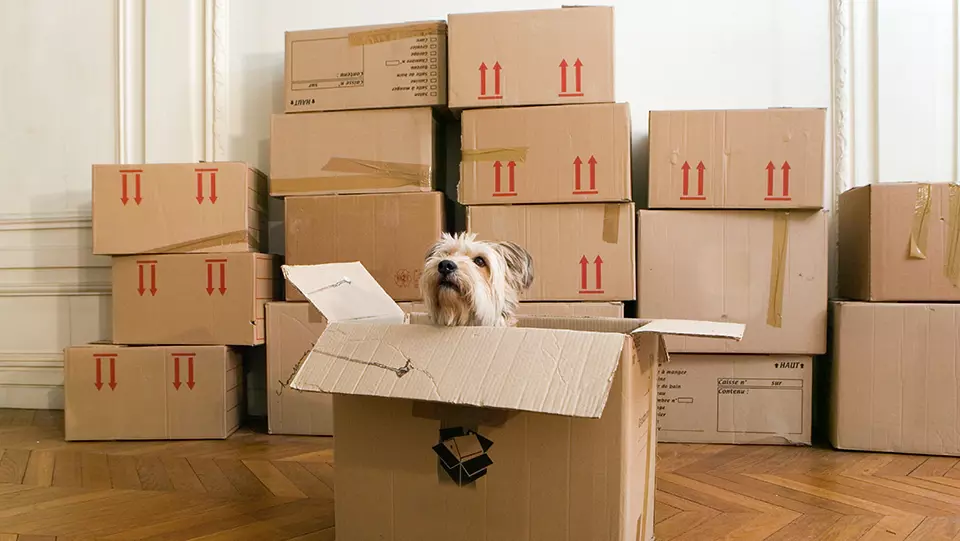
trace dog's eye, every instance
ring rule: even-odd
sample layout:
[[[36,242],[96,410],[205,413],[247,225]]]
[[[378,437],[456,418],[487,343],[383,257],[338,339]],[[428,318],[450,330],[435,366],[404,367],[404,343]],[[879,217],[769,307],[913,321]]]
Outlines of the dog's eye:
[[[486,262],[484,258],[480,257],[476,257],[473,261],[479,267],[484,267],[486,266]]]

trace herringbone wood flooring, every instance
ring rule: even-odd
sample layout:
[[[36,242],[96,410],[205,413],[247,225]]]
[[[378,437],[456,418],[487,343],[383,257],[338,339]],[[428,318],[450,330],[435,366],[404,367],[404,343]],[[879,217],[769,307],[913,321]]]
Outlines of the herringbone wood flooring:
[[[117,443],[65,443],[62,439],[62,412],[0,410],[0,541],[127,540],[333,540],[333,456],[331,439],[271,436],[244,430],[225,441]],[[960,463],[957,459],[838,452],[811,448],[681,445],[660,445],[655,533],[658,540],[855,540],[960,541]]]

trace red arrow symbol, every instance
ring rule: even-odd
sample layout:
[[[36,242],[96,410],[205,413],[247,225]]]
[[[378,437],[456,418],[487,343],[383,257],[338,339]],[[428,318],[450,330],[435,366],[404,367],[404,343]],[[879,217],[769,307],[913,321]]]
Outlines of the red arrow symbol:
[[[575,89],[576,93],[582,93],[581,86],[581,69],[583,64],[578,57],[574,64],[575,70]]]
[[[102,361],[101,357],[95,357],[96,363],[96,376],[95,387],[99,390],[103,387],[102,378],[102,370],[101,361]]]
[[[481,62],[479,69],[480,73],[480,95],[485,97],[486,93],[486,70],[488,69],[484,62]]]
[[[200,205],[203,201],[203,185],[202,187],[203,173],[201,172],[197,172],[197,194],[196,199]]]
[[[110,378],[109,385],[112,391],[117,385],[115,377],[115,358],[110,356]]]
[[[704,173],[705,167],[702,161],[700,161],[697,166],[698,176],[698,191],[697,196],[703,196],[704,192]]]
[[[603,261],[599,254],[594,260],[596,271],[596,290],[600,291],[602,289],[601,270]]]
[[[597,161],[593,155],[591,155],[588,161],[590,168],[590,190],[595,192],[596,188],[596,167]]]
[[[139,172],[135,174],[135,195],[134,199],[135,203],[139,206],[142,200],[141,193],[141,176]]]
[[[192,390],[195,386],[194,375],[194,357],[188,357],[188,377],[187,384],[188,388]]]
[[[225,279],[225,263],[221,261],[220,266],[220,285],[219,290],[222,296],[226,293]]]
[[[144,265],[140,264],[138,266],[139,280],[138,294],[142,297],[145,291],[144,282]]]
[[[210,174],[210,195],[209,199],[213,205],[217,201],[216,190],[216,171],[212,171]]]
[[[575,191],[577,192],[581,191],[581,168],[582,162],[581,157],[577,156],[573,162],[575,169]]]
[[[121,198],[122,205],[126,205],[129,200],[128,195],[128,189],[127,174],[121,174],[122,193]]]
[[[583,255],[580,260],[581,274],[581,291],[587,290],[587,267],[589,260]]]
[[[502,165],[500,161],[495,161],[493,165],[495,172],[495,188],[494,193],[501,193],[501,169]]]
[[[174,361],[174,378],[173,385],[178,391],[181,385],[180,374],[180,358],[175,356]]]
[[[150,292],[151,292],[151,296],[155,296],[158,290],[156,286],[156,265],[152,264],[150,268],[151,283],[151,287]]]
[[[567,69],[568,65],[565,59],[562,59],[561,63],[559,64],[561,76],[561,88],[560,93],[567,93]]]
[[[207,285],[206,290],[209,296],[213,294],[214,289],[213,284],[213,265],[211,262],[207,262]]]
[[[766,166],[767,174],[767,197],[773,197],[773,188],[775,167],[771,160]]]
[[[500,96],[501,94],[501,85],[500,72],[502,68],[497,61],[493,67],[494,73],[494,91],[495,95]]]
[[[782,196],[785,198],[789,197],[789,173],[791,168],[788,162],[786,160],[781,167],[783,179],[782,178],[783,186],[783,191]]]
[[[689,175],[690,165],[686,160],[681,167],[682,173],[682,196],[685,197],[689,195]]]
[[[511,161],[507,163],[509,173],[508,177],[508,181],[509,193],[514,194],[516,193],[515,188],[515,167],[516,165],[514,161]]]

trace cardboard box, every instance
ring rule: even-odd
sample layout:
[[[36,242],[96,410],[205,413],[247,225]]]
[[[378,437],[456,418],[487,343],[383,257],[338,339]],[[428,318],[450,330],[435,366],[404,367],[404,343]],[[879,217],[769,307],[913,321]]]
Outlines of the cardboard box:
[[[436,165],[434,152],[435,124],[431,108],[409,108],[298,114],[277,114],[272,117],[270,194],[275,197],[343,193],[364,193],[433,190]]]
[[[261,232],[266,232],[267,179],[263,174],[240,162],[213,162],[207,163],[119,165],[94,165],[92,169],[93,253],[99,255],[206,252],[255,252],[261,250]]]
[[[631,128],[629,106],[625,104],[596,104],[590,105],[469,110],[462,113],[462,156],[458,199],[464,205],[570,202],[615,202],[631,200]]]
[[[832,306],[834,322],[831,379],[831,417],[830,438],[833,445],[840,449],[938,455],[960,456],[960,407],[958,401],[960,354],[956,339],[960,332],[960,304],[918,304],[834,302]]]
[[[822,209],[824,196],[825,109],[766,109],[762,110],[695,111],[652,111],[649,118],[650,149],[649,208]]]
[[[171,345],[258,345],[264,343],[264,304],[276,297],[275,256],[262,254],[175,254],[171,255],[117,257],[113,259],[113,341],[118,344]]]
[[[296,112],[419,106],[445,106],[447,99],[447,58],[446,25],[442,20],[385,25],[285,32],[285,62],[284,83],[287,113]]]
[[[616,204],[573,204],[551,205],[483,206],[467,208],[467,230],[478,234],[479,239],[491,241],[512,241],[526,249],[534,259],[534,280],[532,286],[521,298],[527,301],[574,301],[579,300],[602,301],[622,301],[636,299],[635,237],[632,222],[635,208],[632,203]]]
[[[65,437],[67,441],[102,440],[225,439],[237,429],[240,422],[243,397],[243,378],[240,353],[224,346],[132,347],[95,344],[65,349],[64,367],[65,419]]]
[[[338,196],[294,197],[285,199],[286,263],[296,265],[359,261],[366,265],[386,291],[397,301],[412,301],[421,299],[419,283],[427,251],[440,237],[444,227],[443,194],[436,192],[423,193],[410,193]],[[288,301],[299,301],[305,299],[288,283],[285,296]]]
[[[613,317],[620,318],[624,317],[624,305],[620,302],[523,302],[518,306],[517,314],[528,316],[581,317]],[[420,302],[412,303],[398,303],[405,313],[426,313],[426,306]]]
[[[678,443],[793,445],[811,443],[812,384],[813,358],[808,356],[723,355],[688,355],[672,354],[670,363],[660,367],[658,381],[658,442]]]
[[[735,343],[700,340],[696,338],[667,339],[670,352],[696,353],[787,354],[816,355],[825,353],[828,301],[827,220],[824,212],[714,211],[669,211],[641,210],[639,214],[638,287],[638,316],[644,318],[701,319],[745,323],[748,329],[743,340]]]
[[[467,108],[585,103],[605,103],[614,102],[614,9],[610,7],[566,7],[561,9],[497,12],[449,15],[450,41],[449,102],[450,108]]]
[[[948,184],[886,183],[855,188],[840,195],[839,206],[839,294],[846,299],[878,301],[960,301],[960,204],[954,206],[953,201],[960,202],[960,187]]]
[[[315,266],[284,267],[284,273],[331,322],[290,383],[296,390],[334,393],[337,469],[336,532],[339,540],[399,539],[438,540],[467,537],[489,539],[652,539],[655,459],[655,370],[664,357],[662,331],[739,338],[744,328],[738,325],[689,322],[645,322],[619,319],[520,318],[522,327],[445,327],[403,323],[404,315],[359,263]]]

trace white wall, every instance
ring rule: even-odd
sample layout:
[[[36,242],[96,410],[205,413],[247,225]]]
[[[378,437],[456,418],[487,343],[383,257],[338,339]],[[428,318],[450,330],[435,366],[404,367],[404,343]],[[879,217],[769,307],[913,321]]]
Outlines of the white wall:
[[[109,336],[109,260],[90,256],[89,165],[95,162],[183,161],[225,159],[246,159],[268,171],[269,114],[280,111],[284,30],[443,18],[450,12],[557,7],[557,0],[356,0],[352,2],[302,0],[2,0],[0,8],[0,241],[0,405],[59,407],[62,402],[62,347]],[[839,190],[879,180],[958,180],[958,20],[955,0],[623,0],[610,2],[617,7],[617,98],[633,106],[636,174],[646,176],[646,114],[649,109],[793,106],[829,106],[832,142],[827,166],[828,208]]]

